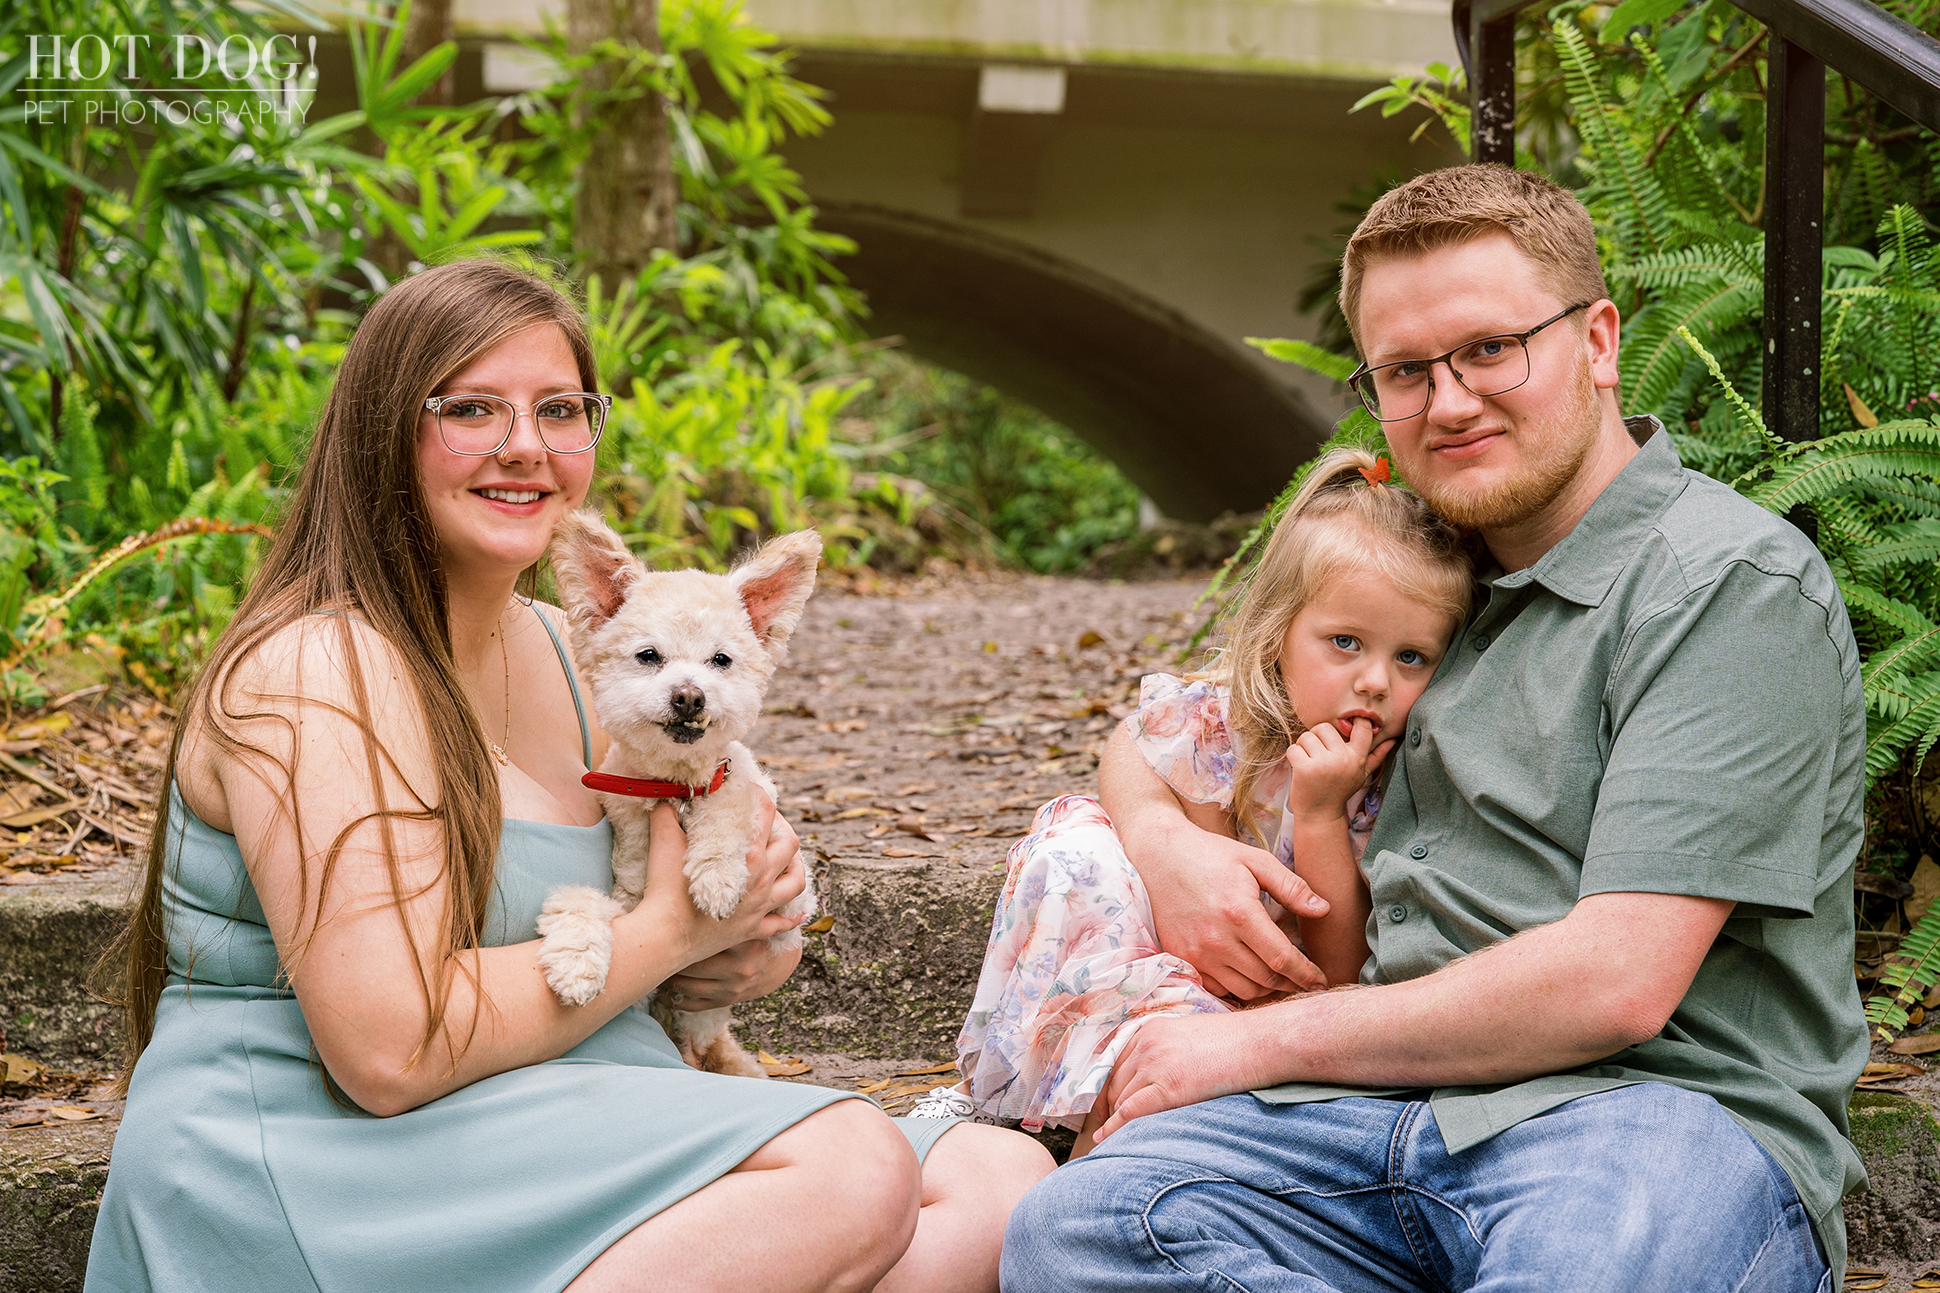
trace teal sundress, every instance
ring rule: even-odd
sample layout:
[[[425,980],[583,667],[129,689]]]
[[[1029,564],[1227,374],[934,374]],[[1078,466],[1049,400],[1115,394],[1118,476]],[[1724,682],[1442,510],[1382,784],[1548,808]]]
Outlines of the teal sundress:
[[[170,786],[171,858],[163,886],[169,974],[150,1043],[135,1068],[90,1251],[86,1293],[316,1290],[320,1293],[558,1291],[631,1228],[719,1178],[780,1132],[851,1092],[710,1074],[688,1068],[660,1026],[642,1010],[627,1010],[559,1059],[498,1074],[393,1118],[376,1118],[332,1101],[294,993],[278,984],[278,957],[235,839],[198,819]],[[495,946],[531,940],[544,895],[563,883],[611,889],[611,830],[604,821],[589,827],[506,819],[483,942]],[[954,1122],[896,1120],[920,1155]],[[582,748],[591,752],[581,706]]]

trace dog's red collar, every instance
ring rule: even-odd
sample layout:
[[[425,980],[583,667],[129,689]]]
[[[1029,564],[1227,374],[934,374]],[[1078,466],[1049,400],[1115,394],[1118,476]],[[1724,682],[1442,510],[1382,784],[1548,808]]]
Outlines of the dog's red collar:
[[[730,764],[728,760],[723,760],[716,768],[710,782],[704,786],[675,782],[624,777],[600,772],[588,772],[582,776],[582,784],[591,789],[632,797],[659,799],[688,799],[710,794],[719,791],[727,778]]]

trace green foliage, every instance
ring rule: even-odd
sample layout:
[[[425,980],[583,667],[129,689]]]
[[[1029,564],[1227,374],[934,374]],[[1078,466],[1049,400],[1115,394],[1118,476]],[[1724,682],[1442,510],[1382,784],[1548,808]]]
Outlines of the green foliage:
[[[558,31],[534,45],[558,65],[557,82],[527,94],[448,108],[415,103],[458,53],[448,42],[405,64],[403,6],[351,5],[344,19],[357,98],[355,109],[305,123],[184,121],[160,130],[104,121],[30,121],[20,103],[0,111],[0,661],[24,649],[88,652],[166,695],[226,621],[261,547],[244,528],[273,521],[360,311],[396,278],[454,256],[502,254],[560,279],[572,263],[576,189],[605,107],[652,90],[667,96],[682,243],[628,282],[584,285],[602,387],[621,394],[600,458],[606,503],[636,549],[655,563],[720,567],[741,547],[780,528],[820,525],[835,563],[883,558],[916,565],[936,542],[1061,569],[1130,522],[1131,492],[1113,470],[1047,432],[1017,455],[1027,475],[984,520],[1007,538],[986,544],[973,519],[953,513],[958,461],[925,448],[908,459],[839,436],[870,383],[853,369],[861,302],[833,265],[853,245],[821,230],[780,147],[829,123],[821,91],[795,78],[772,37],[744,20],[740,0],[663,0],[663,54],[607,43],[571,57]],[[0,12],[0,91],[16,91],[27,73],[25,32],[72,38],[107,28],[210,40],[324,26],[289,0],[107,0],[91,7],[28,0]],[[983,398],[965,383],[936,408],[972,420]],[[117,59],[100,96],[150,89]],[[172,536],[101,566],[130,535]],[[15,669],[0,680],[16,700],[32,692],[32,676]],[[877,469],[885,464],[938,477],[937,487]],[[189,534],[165,529],[184,518],[210,523]],[[1007,404],[1006,428],[1032,416]]]
[[[956,546],[1013,562],[1044,574],[1078,570],[1098,547],[1128,538],[1137,528],[1138,492],[1109,462],[1044,415],[968,378],[884,353],[864,364],[871,384],[853,406],[836,451],[874,469],[879,482],[893,472],[916,481],[940,500]]]

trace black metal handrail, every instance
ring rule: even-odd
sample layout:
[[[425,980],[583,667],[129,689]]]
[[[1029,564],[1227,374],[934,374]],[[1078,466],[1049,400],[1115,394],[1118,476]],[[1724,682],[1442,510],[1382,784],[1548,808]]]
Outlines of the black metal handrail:
[[[1768,426],[1786,440],[1801,441],[1817,437],[1821,318],[1825,71],[1831,66],[1926,128],[1940,132],[1940,41],[1866,0],[1732,0],[1737,7],[1766,25],[1771,41],[1767,65],[1763,414]],[[1515,97],[1514,24],[1517,14],[1538,0],[1453,0],[1452,15],[1456,43],[1471,87],[1472,158],[1514,166]]]

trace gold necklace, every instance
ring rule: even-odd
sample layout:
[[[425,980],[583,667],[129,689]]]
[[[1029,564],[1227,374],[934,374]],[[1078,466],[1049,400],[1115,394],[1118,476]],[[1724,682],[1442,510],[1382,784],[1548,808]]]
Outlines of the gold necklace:
[[[502,668],[504,676],[505,706],[504,727],[502,741],[509,743],[510,690],[509,685],[509,660],[504,633],[498,632],[501,648]],[[492,754],[501,766],[509,766],[509,759],[502,744],[492,743],[488,740],[488,745]],[[500,630],[504,622],[501,616]]]

